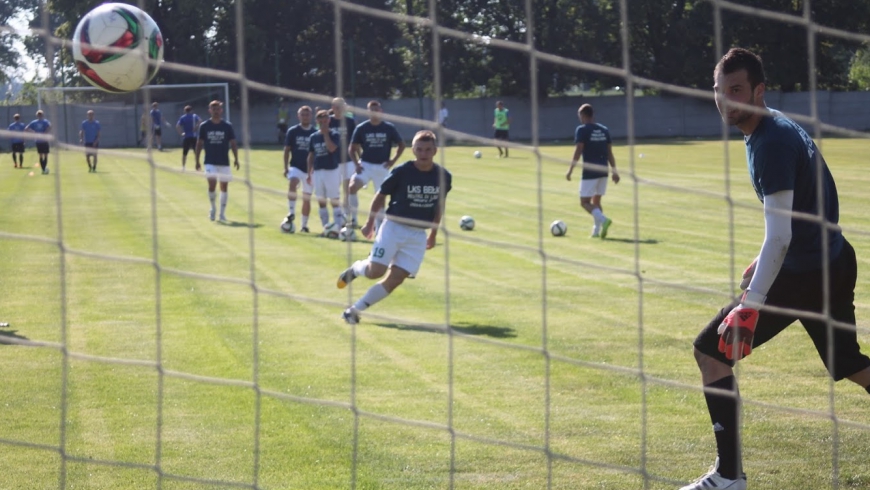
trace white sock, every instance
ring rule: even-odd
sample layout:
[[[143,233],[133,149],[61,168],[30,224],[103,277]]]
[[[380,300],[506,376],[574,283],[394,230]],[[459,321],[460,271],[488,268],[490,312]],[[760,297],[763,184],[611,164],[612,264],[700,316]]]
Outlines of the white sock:
[[[333,208],[333,221],[338,225],[343,227],[345,220],[344,215],[345,217],[344,210],[339,206]]]
[[[227,204],[228,198],[228,192],[221,192],[220,195],[220,214],[222,217],[225,213],[225,209]]]
[[[356,277],[366,277],[366,271],[368,267],[369,263],[368,258],[363,260],[357,260],[351,267]]]
[[[216,192],[210,192],[208,193],[211,206],[211,209],[214,210],[215,208]]]
[[[605,221],[606,217],[602,212],[600,208],[595,208],[592,212],[596,225]]]
[[[302,226],[303,228],[307,227],[309,218],[309,216],[305,215],[303,215],[302,220]]]
[[[288,210],[290,214],[295,214],[295,207],[296,201],[294,200],[289,200],[288,203]]]
[[[369,307],[386,298],[389,294],[382,284],[376,282],[353,306],[358,311],[363,311]]]
[[[350,213],[354,221],[357,221],[358,215],[359,202],[359,198],[357,194],[350,194],[348,197],[349,205],[350,209]]]
[[[323,207],[319,209],[319,213],[322,224],[325,228],[328,223],[329,217],[329,213],[327,208]]]

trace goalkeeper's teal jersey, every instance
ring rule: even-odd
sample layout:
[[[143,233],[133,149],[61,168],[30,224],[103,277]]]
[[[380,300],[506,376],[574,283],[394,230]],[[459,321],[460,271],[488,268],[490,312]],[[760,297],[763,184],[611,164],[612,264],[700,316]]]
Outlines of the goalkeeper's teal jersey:
[[[748,167],[753,186],[759,199],[763,202],[764,196],[786,190],[794,190],[793,212],[819,215],[817,187],[817,176],[821,177],[823,216],[828,223],[837,225],[839,217],[839,206],[836,185],[825,161],[812,139],[799,125],[778,111],[771,110],[771,115],[763,118],[751,135],[745,138]],[[786,270],[796,271],[822,268],[822,224],[794,216],[791,221],[792,229],[792,239],[782,267]],[[836,258],[843,248],[844,239],[838,227],[827,231],[827,239],[829,250],[829,260]],[[817,165],[821,165],[820,173]]]

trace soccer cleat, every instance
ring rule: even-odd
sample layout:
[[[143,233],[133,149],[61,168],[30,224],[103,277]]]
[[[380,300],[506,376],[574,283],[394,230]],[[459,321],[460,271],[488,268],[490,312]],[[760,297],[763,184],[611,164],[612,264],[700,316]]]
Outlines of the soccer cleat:
[[[285,222],[293,223],[295,219],[295,215],[296,214],[290,213],[285,217]]]
[[[211,221],[215,221],[215,216],[216,212],[215,209],[211,209],[209,213],[209,218]]]
[[[351,266],[344,271],[339,275],[337,282],[337,286],[340,290],[344,288],[357,277]]]
[[[343,312],[342,317],[346,323],[351,325],[355,325],[359,323],[360,318],[359,313],[355,308],[349,307]]]
[[[597,226],[593,226],[590,238],[599,238],[600,234],[600,227],[596,225]]]
[[[747,490],[747,480],[745,474],[741,474],[739,478],[735,480],[728,479],[721,476],[718,472],[719,460],[718,456],[712,468],[704,475],[690,484],[683,487],[679,490],[708,490],[712,489],[721,490]]]
[[[608,218],[606,218],[604,222],[601,225],[600,237],[601,239],[605,239],[607,235],[609,228],[612,224],[612,220]]]
[[[302,226],[300,230],[301,233],[310,233],[310,231],[308,227],[306,226]]]
[[[228,221],[224,214],[220,215],[219,220],[221,222],[226,222]]]

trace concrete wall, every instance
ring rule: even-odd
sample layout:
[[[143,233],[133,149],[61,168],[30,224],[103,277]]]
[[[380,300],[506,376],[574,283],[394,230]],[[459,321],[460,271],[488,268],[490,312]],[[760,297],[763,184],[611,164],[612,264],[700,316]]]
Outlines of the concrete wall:
[[[636,138],[682,137],[718,137],[721,133],[721,123],[713,101],[672,96],[634,98],[635,134]],[[614,138],[620,139],[628,136],[627,99],[622,96],[570,97],[543,100],[539,107],[539,137],[541,141],[571,141],[577,123],[576,110],[583,103],[591,103],[595,108],[597,121],[609,127]],[[141,107],[119,104],[74,105],[44,107],[59,139],[77,145],[80,125],[88,108],[95,110],[103,128],[102,141],[104,147],[129,147],[137,144]],[[859,131],[870,130],[870,92],[816,92],[816,102],[819,116],[823,123]],[[450,129],[482,137],[492,137],[492,114],[496,98],[446,100],[450,114],[448,125]],[[271,105],[250,106],[249,118],[250,140],[252,144],[273,144],[277,142],[275,107]],[[530,140],[532,135],[530,100],[517,98],[502,98],[512,115],[511,138],[518,140]],[[433,122],[435,112],[431,99],[402,99],[382,101],[385,112],[411,118],[419,118]],[[766,101],[770,107],[789,112],[809,116],[812,101],[810,93],[789,93],[767,92]],[[164,127],[164,145],[169,147],[181,145],[173,127],[185,104],[163,101],[160,108],[173,128]],[[7,108],[8,116],[18,111],[26,123],[33,119],[36,107],[12,107]],[[242,113],[240,107],[231,106],[230,117],[237,127],[237,135],[241,141],[243,134],[239,129]],[[417,125],[396,124],[406,141],[421,127]],[[325,107],[323,102],[295,101],[289,104],[292,113],[302,104]],[[347,101],[353,105],[364,106],[368,99],[360,98]],[[202,117],[207,117],[207,107],[196,107],[195,111]]]

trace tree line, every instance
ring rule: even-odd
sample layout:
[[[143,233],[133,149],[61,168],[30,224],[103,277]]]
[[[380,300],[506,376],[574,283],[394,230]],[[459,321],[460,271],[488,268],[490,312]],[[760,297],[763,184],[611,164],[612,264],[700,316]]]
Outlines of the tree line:
[[[336,5],[329,1],[243,0],[243,41],[238,42],[235,0],[145,0],[130,3],[143,7],[159,24],[165,40],[165,61],[238,72],[237,51],[242,50],[245,75],[251,80],[313,93],[334,95],[337,91],[335,30],[342,32],[341,57],[343,95],[386,98],[435,95],[433,56],[437,41],[442,96],[451,98],[481,96],[530,96],[533,88],[528,51],[514,48],[531,42],[540,52],[585,63],[580,67],[539,59],[536,73],[538,97],[557,96],[581,87],[596,90],[626,83],[610,69],[623,67],[622,15],[618,0],[534,0],[527,14],[525,0],[437,0],[434,15],[438,25],[463,35],[439,32],[435,37],[430,27],[345,10],[336,24]],[[732,46],[748,47],[764,57],[770,88],[789,92],[809,89],[812,74],[819,89],[853,90],[870,88],[870,56],[859,38],[824,33],[811,36],[800,20],[805,16],[803,0],[753,0],[750,6],[790,16],[781,20],[719,8],[709,0],[629,0],[626,29],[631,72],[637,76],[685,87],[710,89],[717,54],[715,19],[720,19],[722,51]],[[69,39],[79,19],[96,4],[93,0],[20,0],[0,3],[0,24],[22,11],[36,14],[30,26],[43,29],[45,17],[54,36]],[[44,39],[34,35],[25,39],[26,53],[15,52],[8,34],[0,37],[0,75],[5,76],[23,55],[53,67],[53,80],[32,80],[32,84],[81,85],[85,83],[76,75],[69,52],[60,48],[47,60]],[[870,32],[870,0],[812,0],[810,18],[822,26],[853,33]],[[356,0],[353,4],[382,13],[407,14],[430,19],[428,0]],[[162,70],[155,83],[191,83],[209,81],[201,73]],[[252,99],[274,99],[274,94],[251,94]],[[810,42],[816,55],[810,71]],[[639,87],[653,93],[654,87]]]

